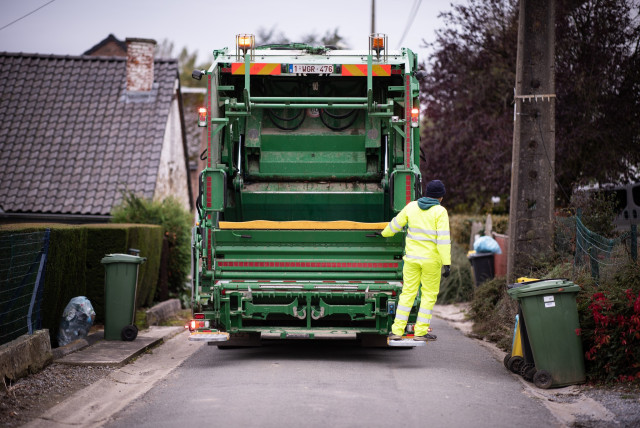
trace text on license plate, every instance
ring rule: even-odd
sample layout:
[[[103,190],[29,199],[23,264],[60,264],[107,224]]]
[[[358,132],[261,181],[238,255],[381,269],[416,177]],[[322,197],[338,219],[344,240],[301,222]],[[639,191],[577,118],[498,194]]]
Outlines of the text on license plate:
[[[327,64],[319,65],[289,64],[289,73],[294,73],[317,74],[330,74],[334,72],[334,65],[325,65]]]

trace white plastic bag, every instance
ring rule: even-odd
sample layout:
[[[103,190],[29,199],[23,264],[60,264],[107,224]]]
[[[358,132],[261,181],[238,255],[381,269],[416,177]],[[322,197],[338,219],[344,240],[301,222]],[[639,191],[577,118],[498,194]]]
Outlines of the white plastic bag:
[[[58,335],[58,346],[64,346],[78,339],[85,338],[88,334],[96,315],[89,299],[83,296],[79,296],[71,299],[63,312]]]
[[[502,254],[501,248],[496,240],[488,236],[479,236],[474,242],[474,250],[478,253],[487,253]]]

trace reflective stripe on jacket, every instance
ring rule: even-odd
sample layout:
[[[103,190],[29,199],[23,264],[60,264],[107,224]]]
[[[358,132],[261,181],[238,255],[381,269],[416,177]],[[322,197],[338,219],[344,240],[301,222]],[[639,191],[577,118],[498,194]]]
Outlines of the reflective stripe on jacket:
[[[424,211],[420,208],[416,200],[406,205],[400,213],[390,221],[382,232],[382,236],[389,237],[401,231],[406,224],[408,226],[406,238],[405,257],[415,259],[431,259],[440,260],[443,265],[451,265],[451,241],[448,214],[445,208],[440,205],[434,206]]]

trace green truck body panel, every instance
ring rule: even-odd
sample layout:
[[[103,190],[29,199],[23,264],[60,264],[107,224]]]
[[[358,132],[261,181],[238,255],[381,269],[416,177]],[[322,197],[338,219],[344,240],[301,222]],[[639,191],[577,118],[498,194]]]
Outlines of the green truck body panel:
[[[209,325],[198,330],[216,329],[240,337],[312,338],[360,335],[386,336],[390,330],[402,284],[404,231],[391,238],[380,237],[380,223],[388,222],[405,204],[419,196],[421,183],[419,168],[419,127],[411,123],[411,110],[418,107],[417,58],[408,48],[379,55],[374,51],[344,51],[298,45],[292,47],[266,48],[231,54],[225,49],[214,52],[214,62],[204,74],[209,89],[206,100],[207,165],[200,175],[198,222],[193,234],[193,311]],[[357,222],[360,227],[324,228],[325,221]],[[275,227],[257,227],[240,223],[260,220],[279,222]],[[290,221],[312,221],[308,227],[287,227]],[[409,322],[415,322],[415,307]]]

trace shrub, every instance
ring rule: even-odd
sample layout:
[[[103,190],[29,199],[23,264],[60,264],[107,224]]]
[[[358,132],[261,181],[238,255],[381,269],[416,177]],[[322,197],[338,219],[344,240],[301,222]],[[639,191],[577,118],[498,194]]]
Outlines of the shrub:
[[[580,213],[584,225],[591,231],[605,237],[616,237],[617,233],[613,222],[616,216],[618,209],[618,204],[615,193],[608,191],[578,191],[571,196],[571,209],[577,213]]]
[[[480,338],[486,339],[496,343],[498,347],[506,351],[511,347],[515,317],[518,308],[517,304],[506,292],[506,282],[504,278],[495,278],[485,282],[475,289],[472,302],[471,301],[470,315],[474,322],[473,328],[473,332]]]
[[[190,270],[190,232],[193,220],[191,213],[187,210],[173,197],[169,197],[160,202],[147,200],[130,192],[124,194],[122,203],[112,209],[113,223],[136,223],[157,224],[162,226],[165,239],[168,245],[168,277],[169,297],[177,297],[184,301],[189,299],[184,297],[188,291],[185,283]],[[155,296],[157,301],[159,290],[157,288]]]
[[[640,267],[634,263],[630,263],[617,273],[612,281],[603,282],[597,288],[592,285],[584,287],[578,298],[581,330],[578,332],[581,336],[585,353],[585,366],[588,378],[595,381],[609,382],[616,381],[640,381]]]
[[[138,289],[136,303],[136,307],[150,307],[153,303],[155,293],[158,281],[163,236],[161,226],[139,225],[132,225],[129,229],[129,234],[128,247],[140,250],[140,256],[147,258],[146,262],[139,266]]]
[[[447,278],[443,278],[440,285],[440,289],[437,300],[439,304],[445,304],[469,301],[472,297],[474,292],[473,287],[473,282],[471,272],[471,266],[466,256],[466,252],[462,246],[452,242],[452,252],[451,275]]]

